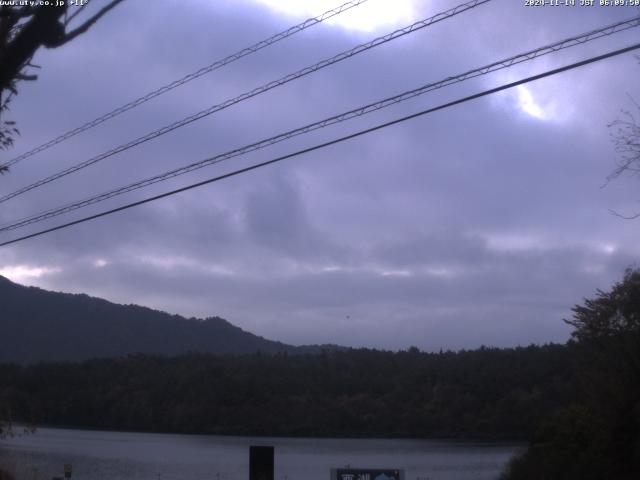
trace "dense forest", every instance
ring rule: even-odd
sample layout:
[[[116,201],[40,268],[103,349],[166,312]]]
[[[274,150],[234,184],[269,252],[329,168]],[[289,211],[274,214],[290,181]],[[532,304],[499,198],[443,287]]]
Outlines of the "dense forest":
[[[0,366],[0,401],[11,408],[13,418],[34,423],[121,430],[266,435],[330,436],[527,438],[544,414],[570,399],[571,372],[568,347],[550,345],[515,349],[481,349],[474,351],[435,354],[421,353],[417,349],[396,353],[368,350],[332,351],[317,355],[297,356],[281,355],[220,356],[193,354],[170,358],[139,355],[74,363]]]

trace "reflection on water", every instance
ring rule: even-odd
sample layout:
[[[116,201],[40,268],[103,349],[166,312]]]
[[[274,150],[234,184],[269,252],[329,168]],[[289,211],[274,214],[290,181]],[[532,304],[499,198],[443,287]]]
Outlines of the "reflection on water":
[[[275,445],[275,472],[277,480],[328,480],[331,468],[347,466],[377,468],[404,468],[406,480],[483,480],[496,479],[509,458],[523,447],[519,445],[413,440],[307,439],[231,437],[109,432],[40,428],[34,435],[21,436],[0,441],[0,465],[15,472],[19,480],[49,480],[54,476],[62,476],[64,463],[73,464],[73,480],[248,480],[248,445]]]

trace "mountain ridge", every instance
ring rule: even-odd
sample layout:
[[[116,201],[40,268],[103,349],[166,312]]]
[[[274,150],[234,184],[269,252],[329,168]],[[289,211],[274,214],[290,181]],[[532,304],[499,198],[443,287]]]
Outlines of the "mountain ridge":
[[[52,361],[77,361],[95,358],[115,357],[140,353],[173,356],[190,352],[224,354],[247,354],[259,352],[267,354],[285,353],[290,354],[310,354],[319,353],[324,349],[343,348],[333,345],[317,345],[295,346],[272,340],[248,332],[220,317],[190,318],[134,304],[118,304],[101,298],[88,295],[49,291],[36,287],[20,285],[0,275],[0,336],[3,340],[0,344],[0,362],[30,363]]]

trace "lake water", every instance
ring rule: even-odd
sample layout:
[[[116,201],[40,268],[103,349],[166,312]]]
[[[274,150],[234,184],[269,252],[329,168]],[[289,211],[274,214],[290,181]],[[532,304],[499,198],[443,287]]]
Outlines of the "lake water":
[[[14,472],[19,480],[50,480],[53,476],[63,476],[63,464],[73,464],[73,480],[248,480],[248,455],[250,445],[275,445],[275,480],[329,480],[331,467],[396,468],[405,469],[405,480],[481,480],[496,479],[509,459],[524,447],[513,444],[496,444],[426,440],[326,439],[261,438],[194,435],[150,434],[40,428],[33,434],[0,440],[0,465]]]

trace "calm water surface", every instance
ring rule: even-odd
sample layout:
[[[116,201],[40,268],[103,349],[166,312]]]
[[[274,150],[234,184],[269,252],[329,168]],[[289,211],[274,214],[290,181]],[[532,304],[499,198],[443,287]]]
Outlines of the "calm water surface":
[[[337,467],[403,468],[406,480],[481,480],[496,479],[508,460],[524,447],[516,444],[496,444],[423,440],[383,440],[263,438],[130,433],[40,428],[35,434],[0,440],[0,465],[13,470],[21,480],[49,480],[54,476],[62,476],[64,463],[73,464],[73,480],[248,480],[248,445],[275,445],[275,480],[329,480],[330,469]]]

